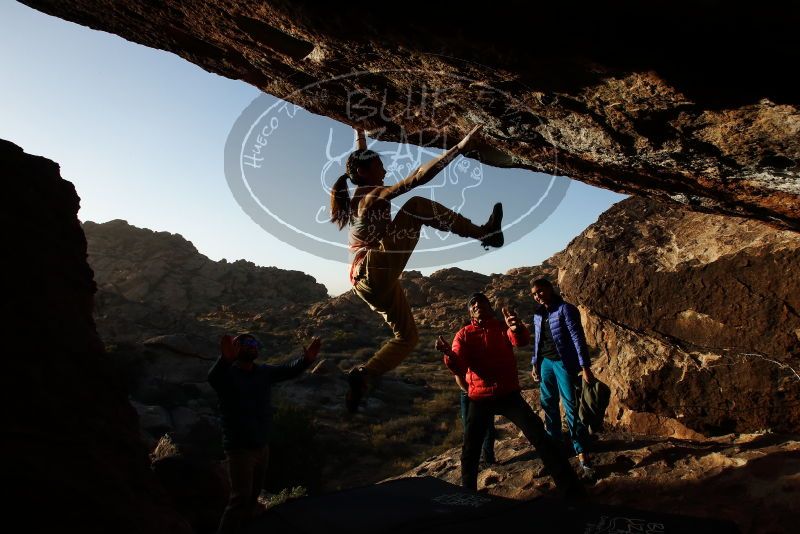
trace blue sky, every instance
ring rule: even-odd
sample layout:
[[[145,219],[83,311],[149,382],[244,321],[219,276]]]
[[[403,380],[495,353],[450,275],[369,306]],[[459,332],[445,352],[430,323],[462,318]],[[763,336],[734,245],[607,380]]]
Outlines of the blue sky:
[[[74,183],[82,200],[79,219],[100,222],[121,218],[137,226],[178,233],[193,242],[200,252],[215,260],[244,258],[257,264],[306,271],[336,294],[347,290],[347,264],[306,253],[273,237],[246,214],[234,198],[224,176],[223,161],[226,138],[240,114],[261,92],[252,86],[212,74],[172,54],[134,44],[113,35],[92,30],[48,16],[17,3],[0,2],[0,68],[4,74],[0,89],[0,137],[18,144],[28,153],[44,156],[60,164],[63,177]],[[291,187],[269,192],[276,204],[289,213],[309,213],[328,202],[319,184],[324,145],[330,135],[339,151],[345,151],[352,140],[349,127],[299,109],[292,122],[281,130],[280,150],[263,163],[271,176],[282,177]],[[513,267],[536,264],[562,249],[605,210],[625,196],[572,181],[562,202],[549,218],[526,235],[496,251],[454,264],[461,268],[486,273],[504,272]],[[526,202],[541,186],[543,176],[521,170],[484,168],[487,189],[493,193],[469,196],[463,212],[481,223],[495,201],[504,201],[507,219],[526,207]],[[328,225],[321,229],[331,239],[345,242],[347,236]],[[447,187],[448,201],[462,193],[457,187]],[[397,145],[382,142],[377,147],[384,151],[394,151]],[[449,265],[420,269],[426,274]]]

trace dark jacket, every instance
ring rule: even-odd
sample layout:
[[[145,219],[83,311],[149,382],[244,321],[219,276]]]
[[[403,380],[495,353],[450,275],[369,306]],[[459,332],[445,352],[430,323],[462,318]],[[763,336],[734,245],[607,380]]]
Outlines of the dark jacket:
[[[609,386],[599,380],[595,379],[591,384],[587,384],[584,380],[580,380],[579,417],[585,427],[595,434],[603,431],[605,414],[607,408],[609,404],[611,392]]]
[[[261,448],[269,443],[272,423],[271,388],[272,384],[299,376],[309,365],[302,356],[286,364],[277,366],[255,364],[251,370],[245,370],[220,356],[208,373],[208,381],[218,394],[221,414],[223,434],[223,446],[225,450]]]
[[[512,347],[526,346],[530,340],[530,332],[521,324],[514,333],[505,324],[496,319],[489,319],[480,326],[476,320],[459,330],[454,339],[452,346],[455,357],[444,355],[444,363],[456,375],[465,377],[468,385],[468,395],[471,400],[480,400],[500,396],[520,390],[517,368],[517,362]]]
[[[556,349],[567,370],[572,373],[578,373],[582,367],[590,367],[590,359],[579,311],[575,306],[558,298],[549,314],[549,324]],[[539,347],[543,320],[546,310],[542,304],[536,310],[533,317],[534,333],[533,356],[531,362],[535,369],[539,370],[542,358],[539,354]]]

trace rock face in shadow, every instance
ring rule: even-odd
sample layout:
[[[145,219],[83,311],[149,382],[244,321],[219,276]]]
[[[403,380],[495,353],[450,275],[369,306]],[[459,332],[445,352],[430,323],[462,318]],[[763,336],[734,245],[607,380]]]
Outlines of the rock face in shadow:
[[[26,515],[20,529],[33,532],[57,531],[142,533],[189,533],[189,525],[171,509],[171,505],[150,471],[147,451],[139,436],[136,412],[130,407],[125,388],[107,368],[106,355],[95,329],[92,313],[95,284],[86,257],[86,241],[77,217],[79,198],[72,184],[60,177],[58,164],[41,157],[29,155],[12,143],[0,140],[0,170],[9,200],[3,212],[4,244],[13,261],[8,261],[4,299],[9,321],[3,354],[2,395],[4,409],[3,432],[3,482],[9,490],[5,504],[9,510],[24,510],[37,505],[39,513]]]
[[[567,299],[581,305],[590,342],[600,350],[594,367],[610,384],[616,395],[610,411],[611,418],[644,432],[667,427],[679,436],[687,428],[708,434],[769,429],[792,432],[800,431],[800,236],[794,232],[780,231],[755,221],[689,212],[646,199],[632,198],[613,206],[551,261],[559,267],[559,284]]]
[[[741,6],[722,2],[594,2],[590,4],[514,2],[468,7],[411,0],[398,5],[361,2],[335,3],[240,0],[236,2],[187,0],[165,4],[143,0],[125,0],[120,2],[23,0],[36,9],[155,48],[171,51],[211,72],[244,81],[310,111],[371,130],[377,138],[433,147],[451,146],[477,122],[486,125],[474,157],[494,166],[523,168],[567,176],[616,191],[680,202],[695,210],[741,215],[785,228],[800,229],[800,118],[793,66],[800,63],[800,12],[796,6],[747,3]]]

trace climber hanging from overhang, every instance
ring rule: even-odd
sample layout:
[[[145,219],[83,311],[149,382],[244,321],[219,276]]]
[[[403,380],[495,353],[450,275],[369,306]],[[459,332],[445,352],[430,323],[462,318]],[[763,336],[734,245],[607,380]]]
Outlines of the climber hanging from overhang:
[[[352,412],[357,411],[360,401],[380,376],[394,368],[411,353],[418,341],[417,327],[399,279],[418,242],[422,227],[426,226],[479,240],[484,247],[501,247],[505,241],[502,231],[502,205],[497,202],[486,224],[478,225],[441,204],[427,198],[415,196],[404,203],[395,217],[391,218],[391,200],[417,187],[428,183],[458,155],[463,152],[480,129],[480,125],[474,128],[456,145],[414,171],[406,178],[391,186],[384,185],[385,169],[378,153],[368,149],[364,130],[356,130],[357,149],[348,156],[345,173],[337,180],[331,192],[331,221],[341,229],[349,224],[349,245],[353,256],[349,276],[355,293],[384,318],[394,334],[363,366],[357,366],[348,373],[349,389],[346,398],[346,408]],[[352,199],[349,194],[348,179],[357,187]]]

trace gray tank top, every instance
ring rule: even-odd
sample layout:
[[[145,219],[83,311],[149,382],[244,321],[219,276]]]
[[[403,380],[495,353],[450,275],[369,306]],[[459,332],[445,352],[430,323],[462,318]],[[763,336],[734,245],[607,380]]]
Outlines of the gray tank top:
[[[353,216],[350,221],[349,236],[349,245],[351,250],[356,250],[363,247],[374,248],[378,247],[382,239],[386,236],[391,220],[391,202],[379,201],[371,205],[370,209],[364,212],[361,217]]]

